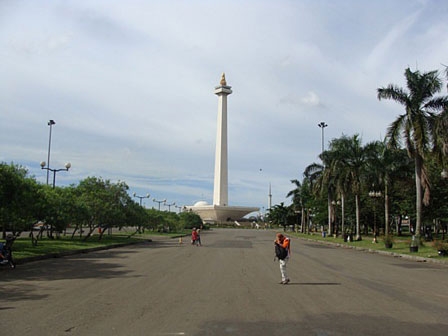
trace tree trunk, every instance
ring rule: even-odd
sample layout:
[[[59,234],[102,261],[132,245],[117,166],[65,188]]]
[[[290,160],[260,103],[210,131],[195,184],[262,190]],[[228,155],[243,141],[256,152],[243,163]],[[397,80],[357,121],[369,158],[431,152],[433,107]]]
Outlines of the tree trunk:
[[[302,206],[301,215],[301,233],[307,233],[305,225],[306,224],[305,211],[303,207]]]
[[[357,193],[355,196],[356,214],[356,240],[362,240],[362,238],[360,232],[360,219],[359,202],[359,196]]]
[[[345,200],[344,193],[341,193],[341,227],[342,235],[346,234],[345,233]]]
[[[384,206],[385,210],[385,235],[387,235],[390,233],[389,222],[389,203],[388,188],[387,183],[386,181],[385,190]]]
[[[331,201],[330,194],[328,191],[328,234],[331,234],[332,228],[332,223],[331,225],[332,217],[332,206]]]
[[[416,215],[415,236],[420,238],[421,226],[422,204],[422,187],[421,183],[422,167],[422,160],[421,156],[417,153],[415,159],[415,172],[416,194]]]

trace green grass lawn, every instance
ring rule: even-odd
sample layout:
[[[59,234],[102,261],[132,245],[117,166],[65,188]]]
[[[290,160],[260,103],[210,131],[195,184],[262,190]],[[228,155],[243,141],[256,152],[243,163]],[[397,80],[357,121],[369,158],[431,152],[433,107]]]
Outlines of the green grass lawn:
[[[98,241],[99,235],[94,235],[86,241],[83,240],[84,237],[75,236],[72,240],[69,236],[61,236],[56,239],[51,239],[45,236],[39,240],[37,246],[33,246],[30,237],[20,237],[14,241],[13,252],[14,259],[18,260],[26,258],[72,251],[115,245],[141,242],[145,240],[151,239],[151,236],[160,235],[171,237],[176,236],[176,234],[161,234],[150,232],[152,233],[138,234],[130,236],[128,233],[115,233],[111,235],[103,235],[102,239]]]
[[[307,234],[299,234],[294,234],[299,237],[318,241],[334,243],[349,247],[355,247],[374,250],[385,251],[398,254],[405,254],[420,257],[447,260],[448,262],[448,257],[442,257],[438,255],[438,251],[433,247],[433,242],[423,242],[419,247],[418,252],[413,252],[411,253],[409,248],[411,239],[411,236],[394,237],[393,247],[389,249],[385,247],[382,237],[377,238],[378,243],[373,243],[373,236],[363,236],[361,241],[348,242],[344,242],[342,237],[322,237],[321,233]]]

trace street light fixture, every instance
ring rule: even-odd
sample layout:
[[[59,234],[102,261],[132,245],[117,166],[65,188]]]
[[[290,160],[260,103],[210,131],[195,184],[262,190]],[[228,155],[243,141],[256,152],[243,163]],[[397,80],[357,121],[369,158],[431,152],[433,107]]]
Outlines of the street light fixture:
[[[153,202],[159,203],[158,204],[158,209],[160,212],[160,205],[161,203],[165,203],[166,201],[166,199],[162,200],[156,200],[154,197]]]
[[[382,195],[383,194],[379,191],[375,191],[371,190],[373,191],[369,191],[368,195],[373,199],[374,199],[374,238],[372,242],[375,243],[377,243],[377,234],[376,215],[376,205],[377,199],[381,197]]]
[[[59,169],[52,169],[49,167],[47,166],[46,168],[46,163],[47,162],[43,161],[40,163],[41,169],[47,170],[47,177],[50,170],[51,171],[53,172],[53,188],[55,188],[56,173],[60,171],[69,171],[69,170],[71,167],[71,163],[69,162],[65,164],[65,168]],[[48,185],[48,182],[47,183]]]
[[[319,129],[320,128],[321,128],[322,138],[322,151],[321,151],[323,154],[324,150],[324,128],[325,128],[329,125],[322,121],[318,124]]]
[[[48,161],[48,166],[50,166],[50,160],[51,142],[52,130],[52,126],[55,125],[55,121],[54,120],[50,120],[48,121],[49,131],[49,137],[48,152],[47,163]],[[46,183],[48,186],[49,182],[49,170],[47,170],[47,176]]]
[[[138,196],[134,191],[133,195],[134,197],[139,198],[140,202],[140,206],[142,206],[142,199],[145,198],[149,198],[150,196],[150,194],[148,193],[144,196]]]
[[[164,205],[168,207],[170,213],[170,210],[171,206],[175,206],[176,203],[174,202],[170,204],[167,204],[166,201],[166,199]]]
[[[179,213],[183,212],[182,211],[183,206],[181,206],[175,205],[175,208],[179,209]]]

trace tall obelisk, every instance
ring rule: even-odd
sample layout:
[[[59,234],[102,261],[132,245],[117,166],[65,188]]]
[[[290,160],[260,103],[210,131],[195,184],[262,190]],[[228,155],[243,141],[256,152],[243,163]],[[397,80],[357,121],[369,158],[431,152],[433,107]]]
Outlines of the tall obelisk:
[[[215,158],[214,190],[213,205],[228,206],[228,158],[227,135],[227,96],[232,93],[231,87],[227,85],[224,72],[222,74],[220,82],[220,86],[215,87],[214,93],[218,96],[218,107],[217,132]]]
[[[252,212],[259,211],[259,207],[235,206],[229,206],[228,201],[228,158],[227,135],[227,96],[232,93],[231,87],[227,85],[224,72],[220,81],[220,85],[215,88],[214,92],[218,97],[218,107],[217,130],[215,161],[214,190],[213,201],[213,206],[204,201],[198,201],[192,206],[185,206],[185,211],[192,211],[198,214],[204,222],[211,222],[232,221],[237,220]]]

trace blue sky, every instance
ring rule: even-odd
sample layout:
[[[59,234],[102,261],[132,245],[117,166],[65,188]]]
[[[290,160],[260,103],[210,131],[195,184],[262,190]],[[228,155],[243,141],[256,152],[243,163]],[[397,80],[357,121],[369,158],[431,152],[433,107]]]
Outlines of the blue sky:
[[[57,185],[70,185],[90,176],[127,182],[131,193],[152,195],[144,204],[148,207],[159,207],[152,199],[166,199],[179,205],[191,205],[200,199],[212,203],[217,104],[217,98],[213,93],[223,71],[234,93],[228,97],[229,172],[229,204],[267,208],[269,183],[272,189],[272,203],[289,202],[285,195],[294,188],[291,179],[301,179],[304,168],[317,160],[321,149],[321,131],[317,124],[325,120],[325,143],[344,134],[360,134],[364,143],[382,138],[388,125],[402,112],[402,107],[393,102],[376,100],[376,88],[392,83],[405,87],[403,74],[406,67],[423,71],[443,70],[448,63],[448,2],[440,0],[318,1],[138,1],[0,0],[0,161],[22,164],[43,184],[47,177],[38,164],[47,158],[49,128],[46,124],[50,118],[56,121],[52,131],[51,168],[62,168],[67,160],[72,163],[71,171],[57,173]]]

